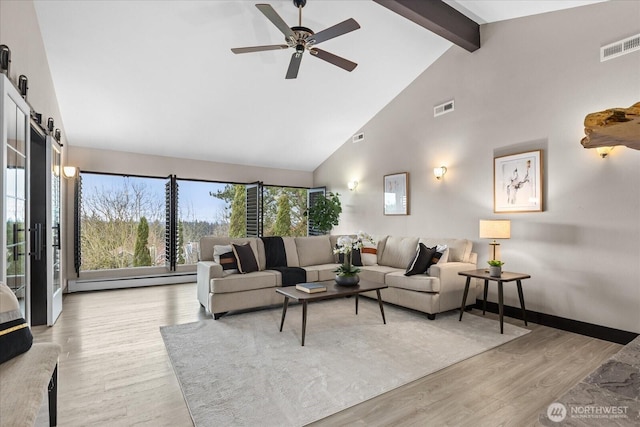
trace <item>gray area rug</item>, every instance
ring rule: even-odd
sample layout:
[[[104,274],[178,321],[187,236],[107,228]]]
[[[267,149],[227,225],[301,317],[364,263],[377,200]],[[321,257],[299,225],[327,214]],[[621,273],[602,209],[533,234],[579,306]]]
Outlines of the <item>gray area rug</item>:
[[[460,323],[457,311],[439,314],[435,321],[429,321],[425,315],[385,304],[387,324],[383,325],[377,301],[361,298],[358,316],[354,315],[354,298],[309,303],[305,347],[301,346],[301,305],[290,305],[282,333],[279,329],[282,310],[278,308],[231,315],[223,318],[161,328],[161,333],[195,425],[199,427],[212,426],[299,426],[315,421],[526,334],[529,330],[506,324],[502,336],[497,321],[466,313]]]

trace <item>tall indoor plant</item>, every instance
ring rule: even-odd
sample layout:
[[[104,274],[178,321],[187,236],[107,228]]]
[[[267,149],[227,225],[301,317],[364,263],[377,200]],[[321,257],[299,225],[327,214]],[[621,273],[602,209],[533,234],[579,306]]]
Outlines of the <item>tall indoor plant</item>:
[[[316,198],[306,213],[307,217],[314,230],[315,230],[322,234],[327,234],[333,227],[338,225],[339,221],[339,217],[342,211],[341,203],[339,197],[339,193],[328,192],[325,196],[320,196]]]

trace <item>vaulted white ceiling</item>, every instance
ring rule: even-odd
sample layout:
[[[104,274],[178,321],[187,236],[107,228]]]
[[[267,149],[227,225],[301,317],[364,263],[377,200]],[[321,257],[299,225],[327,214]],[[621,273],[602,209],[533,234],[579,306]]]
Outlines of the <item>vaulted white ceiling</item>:
[[[36,9],[69,145],[239,164],[312,171],[335,151],[453,44],[374,2],[362,0],[309,0],[303,11],[302,24],[316,32],[353,17],[362,28],[323,43],[321,48],[358,63],[358,67],[350,73],[305,53],[297,80],[284,80],[292,49],[236,55],[229,48],[284,43],[282,34],[255,6],[255,1],[46,1],[35,1]],[[523,1],[447,0],[449,4],[481,24],[588,4],[596,1]],[[291,0],[267,0],[290,27],[298,24],[298,12]]]

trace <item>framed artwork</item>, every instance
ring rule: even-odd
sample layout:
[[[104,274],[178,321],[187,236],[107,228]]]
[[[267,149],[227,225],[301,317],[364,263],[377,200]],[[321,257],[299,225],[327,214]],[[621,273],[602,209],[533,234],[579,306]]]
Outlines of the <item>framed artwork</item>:
[[[384,176],[384,215],[409,215],[409,202],[408,185],[409,173],[403,172]]]
[[[542,150],[521,153],[494,158],[494,213],[511,212],[541,212],[543,208],[542,203],[543,199],[542,190]]]

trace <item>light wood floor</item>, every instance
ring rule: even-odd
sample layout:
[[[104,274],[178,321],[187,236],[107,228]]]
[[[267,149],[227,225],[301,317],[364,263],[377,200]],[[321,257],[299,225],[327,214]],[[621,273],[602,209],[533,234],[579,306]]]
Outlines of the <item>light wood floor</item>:
[[[159,332],[159,326],[192,322],[206,317],[196,298],[196,284],[185,284],[133,289],[70,294],[65,296],[63,313],[54,327],[33,327],[35,341],[54,341],[64,346],[59,366],[58,426],[74,426],[192,426],[191,420]],[[538,414],[552,402],[618,350],[619,345],[530,323],[530,334],[317,422],[316,426],[522,426],[537,425]],[[521,321],[510,319],[513,324],[522,325]]]

